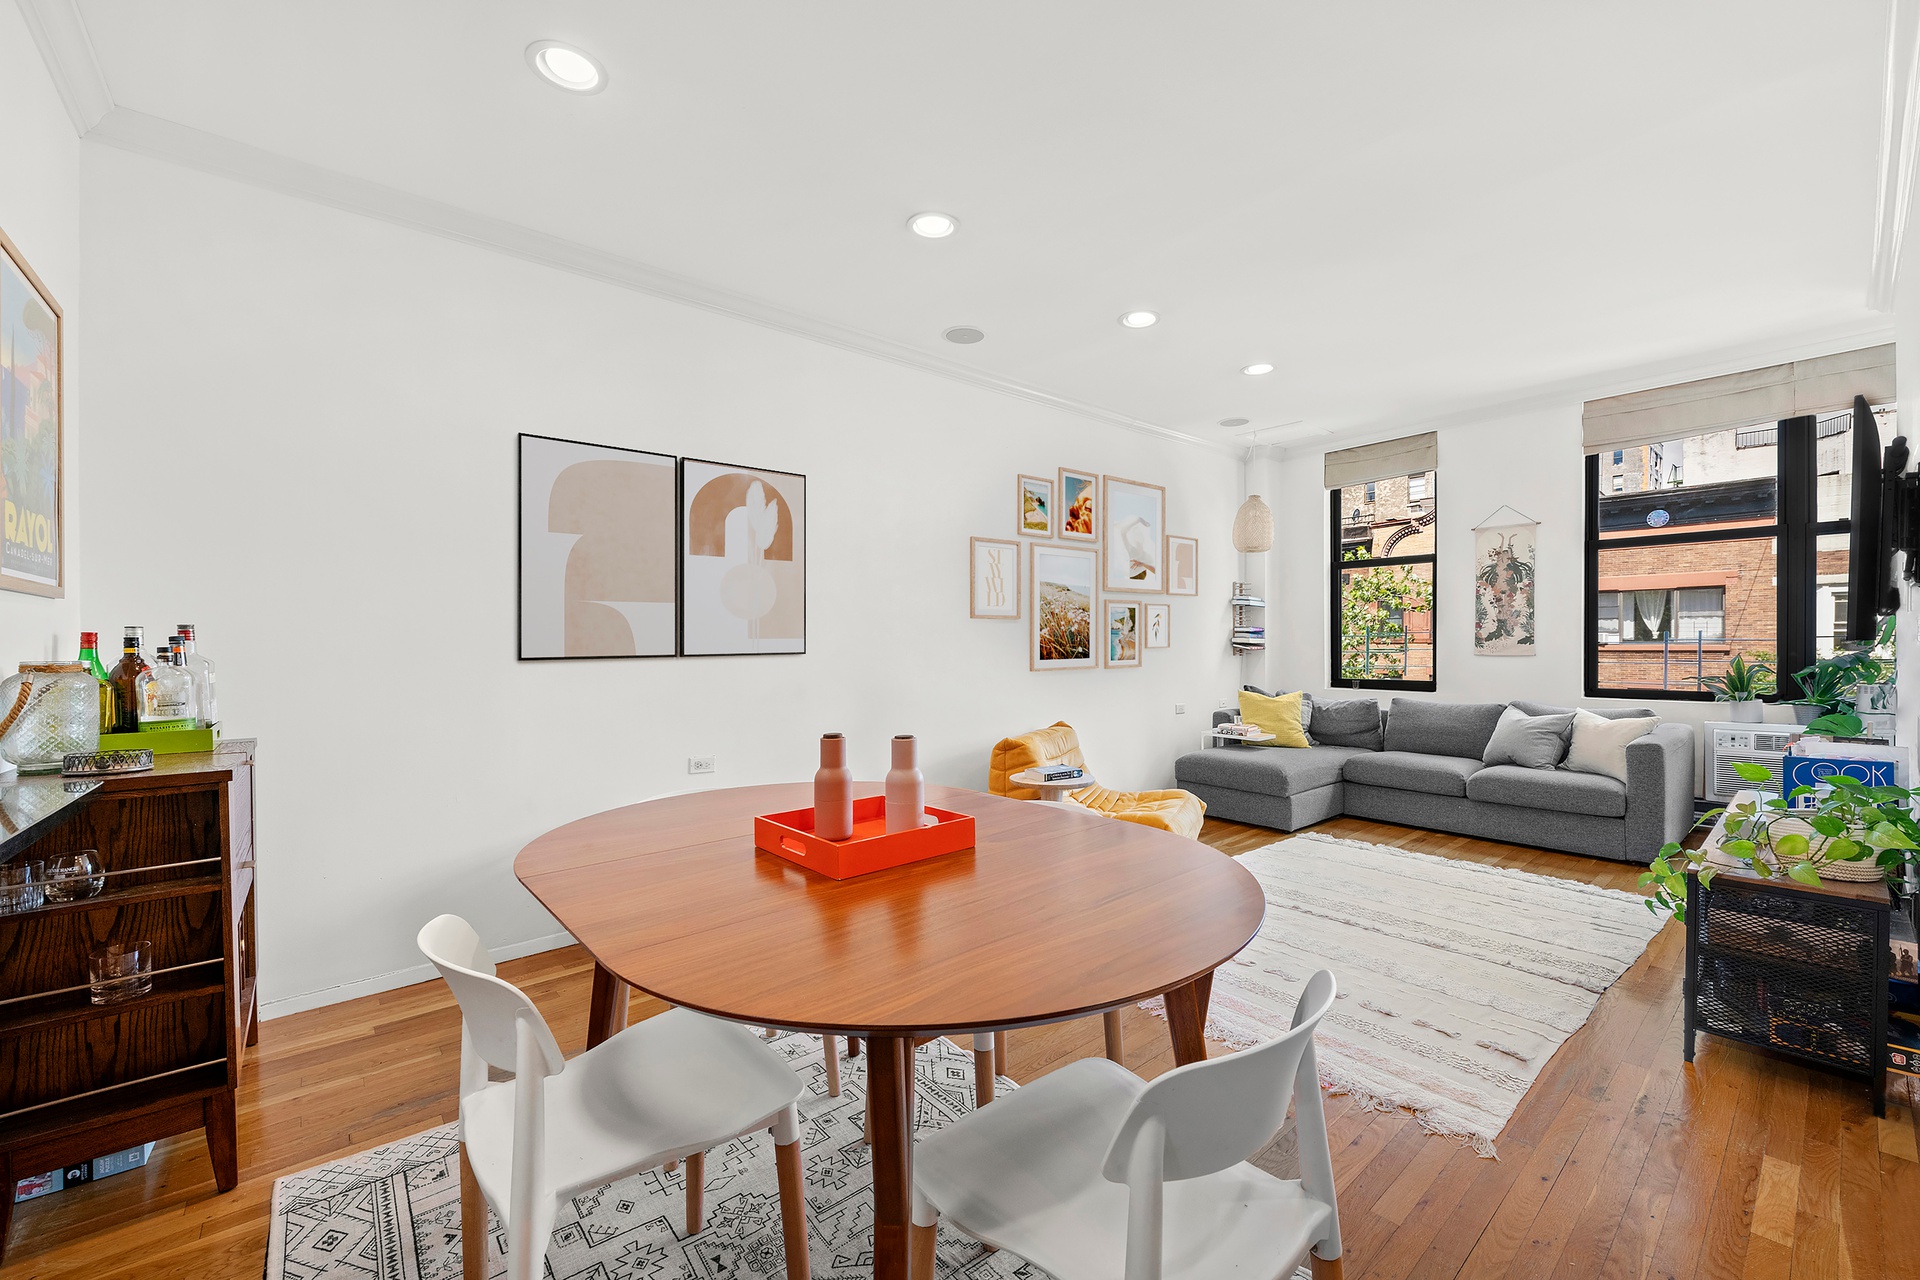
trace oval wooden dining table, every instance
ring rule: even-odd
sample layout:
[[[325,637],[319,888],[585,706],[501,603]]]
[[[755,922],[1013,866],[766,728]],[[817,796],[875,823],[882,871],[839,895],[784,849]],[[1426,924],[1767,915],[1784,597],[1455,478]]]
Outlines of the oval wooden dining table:
[[[534,840],[516,857],[515,875],[596,960],[589,1045],[624,1027],[629,987],[678,1006],[753,1025],[866,1038],[874,1167],[874,1274],[877,1280],[908,1280],[913,1056],[916,1039],[947,1032],[994,1032],[1067,1020],[1163,994],[1177,1062],[1201,1061],[1213,971],[1251,940],[1264,917],[1265,899],[1257,880],[1232,857],[1171,833],[1097,815],[941,786],[927,787],[928,803],[975,817],[975,848],[839,882],[753,847],[753,816],[811,806],[809,784],[780,784],[689,793],[626,806],[569,823]],[[857,795],[880,794],[879,783],[856,784]]]

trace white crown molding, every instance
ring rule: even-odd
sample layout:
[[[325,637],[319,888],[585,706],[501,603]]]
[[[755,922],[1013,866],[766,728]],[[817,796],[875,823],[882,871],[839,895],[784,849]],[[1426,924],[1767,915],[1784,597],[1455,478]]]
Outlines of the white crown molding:
[[[79,137],[85,137],[115,106],[83,19],[74,0],[17,0],[19,9]]]
[[[1895,294],[1908,216],[1911,208],[1917,159],[1920,155],[1920,0],[1890,0],[1873,252],[1868,288],[1868,305],[1878,312],[1894,311]]]
[[[1432,412],[1387,415],[1367,423],[1325,432],[1308,427],[1311,436],[1273,442],[1270,447],[1281,457],[1302,456],[1391,438],[1416,431],[1441,431],[1551,409],[1576,409],[1585,401],[1801,359],[1806,359],[1896,341],[1893,318],[1875,315],[1825,326],[1802,329],[1732,346],[1564,379],[1515,392],[1459,402]]]
[[[511,256],[619,287],[735,318],[795,336],[937,375],[1156,438],[1236,455],[1237,447],[1166,427],[987,372],[881,337],[715,287],[573,241],[293,159],[240,142],[125,108],[112,108],[85,134],[88,140],[301,199]]]

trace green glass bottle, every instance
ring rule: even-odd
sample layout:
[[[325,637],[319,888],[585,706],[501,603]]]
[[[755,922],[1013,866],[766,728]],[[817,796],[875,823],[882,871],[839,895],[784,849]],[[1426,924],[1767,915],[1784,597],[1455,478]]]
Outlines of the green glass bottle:
[[[115,706],[112,686],[108,682],[108,673],[100,661],[97,651],[97,632],[81,632],[81,645],[78,661],[100,682],[99,691],[100,726],[102,732],[112,732],[115,715]]]

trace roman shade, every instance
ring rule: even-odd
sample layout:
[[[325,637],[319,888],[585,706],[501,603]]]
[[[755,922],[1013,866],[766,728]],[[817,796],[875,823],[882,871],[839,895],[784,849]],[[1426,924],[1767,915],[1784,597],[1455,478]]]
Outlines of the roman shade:
[[[1718,430],[1848,409],[1856,395],[1864,395],[1871,405],[1889,403],[1896,398],[1893,343],[1585,402],[1583,413],[1583,452],[1589,454],[1650,444]]]
[[[1329,489],[1339,489],[1351,485],[1393,477],[1417,474],[1437,469],[1437,434],[1429,433],[1374,443],[1326,453],[1324,457],[1324,486]]]

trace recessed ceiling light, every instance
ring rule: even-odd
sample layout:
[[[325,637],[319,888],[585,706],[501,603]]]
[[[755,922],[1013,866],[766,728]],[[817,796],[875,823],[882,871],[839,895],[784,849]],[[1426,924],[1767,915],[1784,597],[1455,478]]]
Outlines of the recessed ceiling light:
[[[1242,368],[1241,372],[1246,375],[1253,376],[1258,376],[1270,373],[1276,368],[1272,363],[1255,363]]]
[[[951,214],[929,211],[915,214],[908,220],[907,225],[912,232],[926,238],[944,238],[954,233],[959,225],[959,220]]]
[[[1126,327],[1135,329],[1150,327],[1157,323],[1159,318],[1156,312],[1149,310],[1134,310],[1123,313],[1119,318],[1119,323]]]
[[[597,93],[605,87],[607,77],[604,68],[598,60],[578,49],[555,41],[537,41],[527,47],[526,55],[529,63],[541,76],[562,89],[581,94]]]
[[[1218,425],[1228,428],[1235,428],[1248,425],[1248,419],[1236,417],[1220,420]]]
[[[972,344],[980,342],[984,339],[985,335],[983,331],[977,328],[968,326],[960,326],[951,328],[944,332],[943,336],[950,342],[958,344]]]

